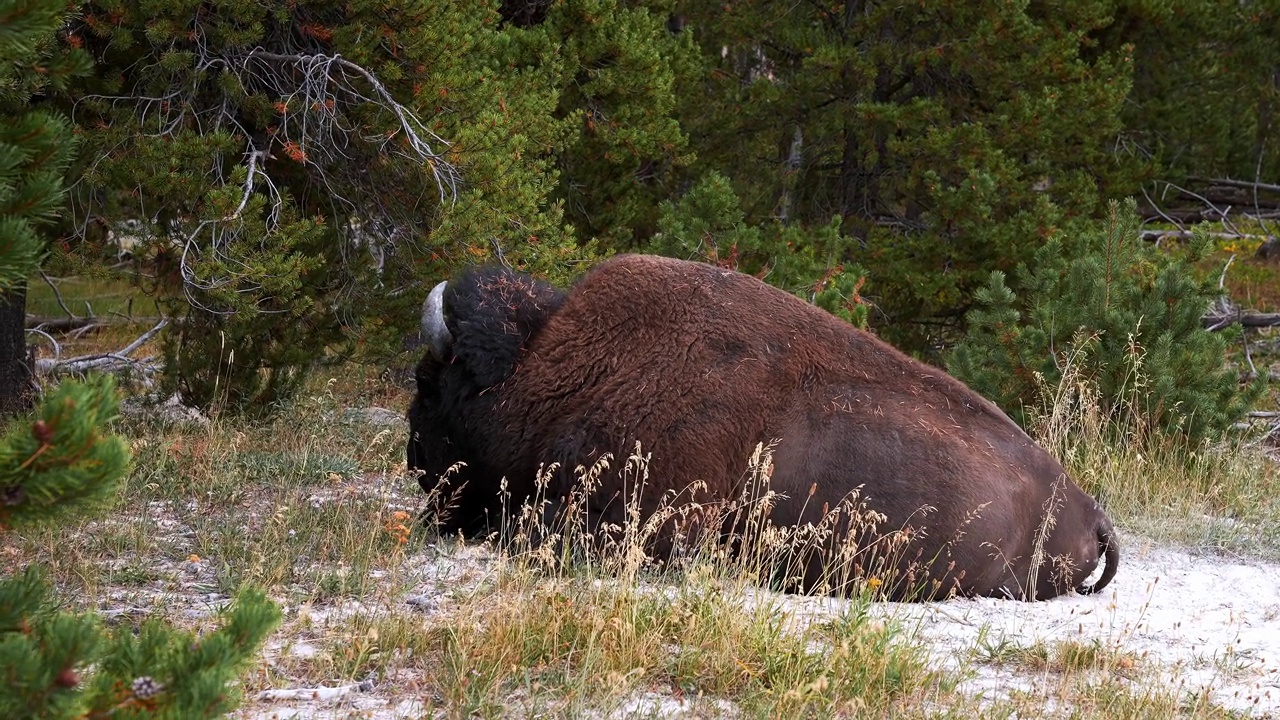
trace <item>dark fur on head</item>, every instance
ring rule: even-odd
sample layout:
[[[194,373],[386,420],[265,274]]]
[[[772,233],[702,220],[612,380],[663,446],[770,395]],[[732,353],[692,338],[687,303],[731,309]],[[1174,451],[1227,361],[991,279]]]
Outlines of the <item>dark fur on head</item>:
[[[418,481],[425,491],[435,493],[439,505],[457,504],[443,515],[451,518],[441,530],[469,532],[483,530],[488,519],[494,518],[502,506],[495,490],[503,474],[499,468],[489,469],[483,459],[486,443],[474,433],[480,420],[473,411],[493,398],[480,399],[484,391],[506,380],[515,370],[528,344],[565,300],[565,294],[546,282],[499,267],[470,268],[446,285],[443,316],[454,340],[450,356],[442,359],[427,353],[414,371],[418,393],[409,409],[410,437],[408,467],[425,471]],[[440,476],[459,460],[467,464],[446,487],[437,487]]]
[[[453,344],[443,359],[427,355],[417,369],[418,393],[410,410],[409,466],[425,471],[422,488],[438,491],[437,476],[457,460],[467,465],[447,482],[464,484],[443,529],[470,531],[495,527],[505,499],[511,512],[530,496],[540,464],[560,462],[565,470],[590,464],[604,452],[625,460],[639,440],[652,461],[638,512],[648,518],[669,491],[707,505],[740,499],[747,460],[758,443],[777,440],[770,488],[778,494],[769,519],[778,526],[797,527],[822,521],[854,492],[885,519],[876,530],[842,528],[860,547],[906,529],[906,553],[883,568],[896,577],[881,588],[893,597],[921,599],[954,593],[1031,599],[1096,590],[1109,583],[1119,562],[1114,530],[1098,504],[1067,477],[1062,467],[999,409],[941,370],[919,363],[867,333],[753,277],[699,263],[634,255],[614,257],[593,269],[567,295],[526,276],[495,269],[468,272],[449,285],[442,304]],[[623,524],[627,519],[618,497],[627,497],[618,475],[606,473],[587,503],[588,523]],[[830,567],[827,557],[816,553],[803,564],[804,583],[812,588]],[[552,500],[571,492],[572,473],[563,471],[548,490]],[[1084,580],[1104,560],[1104,575],[1091,586]]]
[[[483,267],[465,271],[458,279],[447,286],[445,297],[446,321],[454,335],[453,356],[466,369],[478,388],[486,388],[502,382],[513,372],[528,343],[564,301],[565,294],[544,281],[499,267]]]

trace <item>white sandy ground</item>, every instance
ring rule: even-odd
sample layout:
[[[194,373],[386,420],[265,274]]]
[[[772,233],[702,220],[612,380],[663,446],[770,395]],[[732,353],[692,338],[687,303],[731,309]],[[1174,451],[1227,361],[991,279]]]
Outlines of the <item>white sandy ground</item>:
[[[961,688],[988,698],[1035,685],[1036,678],[1024,668],[969,663],[966,654],[978,645],[981,633],[988,644],[1005,639],[1024,645],[1070,640],[1092,642],[1136,656],[1160,669],[1168,687],[1199,693],[1206,690],[1214,704],[1257,717],[1280,718],[1280,565],[1235,561],[1219,557],[1195,556],[1175,550],[1142,546],[1131,541],[1114,582],[1099,595],[1065,597],[1041,603],[1014,603],[989,599],[960,600],[889,609],[891,614],[918,627],[918,636],[926,640],[944,667],[975,670]]]
[[[1135,657],[1146,667],[1156,667],[1166,689],[1207,694],[1214,703],[1252,717],[1280,720],[1280,565],[1196,554],[1144,544],[1140,539],[1126,538],[1120,571],[1111,585],[1098,595],[1065,597],[1041,603],[963,599],[919,605],[877,604],[872,612],[901,623],[926,643],[936,666],[963,672],[960,692],[992,700],[1051,687],[1059,679],[1016,663],[1004,665],[978,662],[979,648],[1006,642],[1022,647],[1071,639]],[[247,697],[236,717],[246,720],[277,718],[364,718],[386,720],[423,717],[424,707],[416,698],[417,677],[392,677],[377,683],[355,683],[295,692],[274,690]],[[696,706],[661,693],[643,692],[603,714],[609,717],[733,717],[732,703],[704,699]],[[419,611],[430,614],[451,583],[458,564],[476,566],[478,548],[462,548],[455,560],[444,558],[425,564],[421,591],[408,599]],[[771,596],[799,622],[815,622],[838,615],[845,605],[837,599]],[[303,644],[274,651],[304,654],[316,648]]]

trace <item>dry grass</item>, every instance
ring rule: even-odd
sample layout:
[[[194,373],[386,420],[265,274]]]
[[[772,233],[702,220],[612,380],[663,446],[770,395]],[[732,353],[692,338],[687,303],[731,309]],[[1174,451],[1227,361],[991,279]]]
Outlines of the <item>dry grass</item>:
[[[1032,420],[1035,437],[1062,462],[1077,483],[1100,500],[1118,526],[1151,539],[1205,551],[1229,553],[1275,560],[1280,558],[1280,468],[1272,441],[1245,436],[1193,448],[1134,422],[1118,430],[1114,419],[1103,411],[1095,389],[1077,375],[1074,365],[1068,367],[1059,386],[1047,389],[1047,403]],[[1140,388],[1141,360],[1134,357],[1135,376],[1129,382]]]

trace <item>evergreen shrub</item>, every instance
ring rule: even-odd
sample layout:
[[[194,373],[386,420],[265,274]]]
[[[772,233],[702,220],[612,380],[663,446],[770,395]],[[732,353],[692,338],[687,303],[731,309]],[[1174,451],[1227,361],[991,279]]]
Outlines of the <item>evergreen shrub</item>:
[[[970,332],[949,354],[948,370],[1022,421],[1025,409],[1037,405],[1044,387],[1056,387],[1069,360],[1077,365],[1081,379],[1096,387],[1102,406],[1120,428],[1181,434],[1193,442],[1218,436],[1239,420],[1264,389],[1261,380],[1241,388],[1237,371],[1226,362],[1226,350],[1236,330],[1208,331],[1201,320],[1220,292],[1215,278],[1197,277],[1191,266],[1210,248],[1207,236],[1197,235],[1186,253],[1169,253],[1146,245],[1140,238],[1134,202],[1110,202],[1105,220],[1074,233],[1059,233],[1036,251],[1033,262],[1016,267],[1011,285],[1003,272],[993,271],[987,285],[976,292],[977,305],[967,316]]]

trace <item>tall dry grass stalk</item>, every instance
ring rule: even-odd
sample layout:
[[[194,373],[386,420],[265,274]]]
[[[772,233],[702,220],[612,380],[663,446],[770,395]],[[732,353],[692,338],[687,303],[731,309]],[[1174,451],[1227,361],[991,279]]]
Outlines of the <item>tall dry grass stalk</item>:
[[[869,508],[856,488],[834,507],[807,508],[815,488],[802,501],[814,521],[781,527],[773,522],[772,511],[783,497],[769,485],[773,474],[772,444],[758,444],[746,465],[735,500],[706,499],[706,485],[699,483],[658,498],[646,497],[651,460],[639,444],[615,471],[607,454],[588,467],[576,467],[570,493],[558,498],[549,493],[559,467],[543,467],[535,484],[537,493],[529,502],[505,512],[490,540],[514,562],[528,562],[565,572],[596,574],[629,584],[653,574],[691,573],[694,568],[711,569],[726,582],[754,584],[772,589],[869,598],[946,594],[944,589],[927,572],[937,558],[907,558],[916,529],[884,527],[885,516]],[[621,488],[615,497],[600,496],[606,473],[616,473],[609,485]],[[921,508],[922,517],[933,510]]]
[[[1126,380],[1118,395],[1123,402],[1109,410],[1102,401],[1099,389],[1082,371],[1082,356],[1089,351],[1088,343],[1080,342],[1065,357],[1061,381],[1051,386],[1040,377],[1043,403],[1029,414],[1029,432],[1063,463],[1075,481],[1100,500],[1120,528],[1155,540],[1280,558],[1280,475],[1276,464],[1255,440],[1243,434],[1193,446],[1180,436],[1163,433],[1142,419],[1151,416],[1134,405],[1144,396],[1148,382],[1143,369],[1143,350],[1131,342]]]
[[[767,487],[772,468],[769,447],[758,447],[744,476],[742,498],[733,502],[698,502],[699,485],[661,498],[645,498],[650,459],[639,447],[615,469],[609,456],[576,470],[572,493],[554,500],[545,496],[559,467],[545,467],[539,477],[540,496],[506,515],[511,519],[491,535],[495,556],[486,580],[431,626],[427,640],[440,660],[431,669],[433,686],[444,689],[441,703],[454,716],[507,714],[513,711],[567,715],[618,708],[638,693],[657,691],[694,698],[716,715],[716,697],[751,717],[825,716],[869,712],[878,717],[944,688],[944,676],[928,668],[924,657],[896,625],[872,619],[867,609],[881,578],[854,571],[861,551],[839,538],[842,524],[882,521],[853,496],[819,525],[795,529],[774,527],[767,514],[779,497]],[[846,588],[854,596],[826,623],[799,622],[784,596],[769,594],[761,586],[786,587],[804,577],[814,550],[828,550],[834,541],[851,562],[819,579],[823,589]],[[622,492],[619,523],[598,518],[590,500],[609,472],[616,472]],[[670,551],[655,561],[655,545]]]

